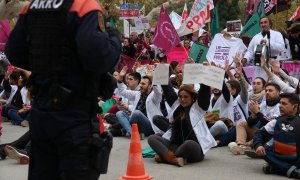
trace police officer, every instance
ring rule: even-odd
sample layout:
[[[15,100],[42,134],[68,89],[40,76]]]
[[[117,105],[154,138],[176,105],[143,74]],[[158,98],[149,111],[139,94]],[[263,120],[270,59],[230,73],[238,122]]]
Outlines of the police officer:
[[[30,91],[33,98],[30,125],[30,131],[32,143],[28,180],[67,180],[72,179],[97,180],[100,175],[98,164],[99,154],[91,143],[91,138],[94,134],[91,121],[96,117],[95,107],[98,90],[104,88],[105,84],[97,83],[99,79],[117,64],[121,50],[121,43],[118,35],[111,30],[105,30],[104,24],[103,10],[95,0],[34,0],[22,10],[18,21],[7,42],[5,52],[12,65],[32,71],[30,79]]]

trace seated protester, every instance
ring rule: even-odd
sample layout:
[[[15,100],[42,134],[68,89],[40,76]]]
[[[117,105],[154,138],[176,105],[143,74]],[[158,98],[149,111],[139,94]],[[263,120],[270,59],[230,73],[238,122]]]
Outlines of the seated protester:
[[[264,164],[263,169],[264,173],[269,174],[271,173],[285,175],[292,178],[300,179],[300,120],[299,113],[300,101],[298,96],[293,93],[284,93],[280,95],[280,117],[275,118],[277,120],[271,121],[267,124],[261,129],[256,132],[254,136],[254,146],[257,154],[263,157],[267,163]],[[270,136],[274,138],[271,145],[265,144],[268,140]]]
[[[153,122],[161,131],[166,132],[170,127],[169,116],[172,110],[170,106],[167,102],[166,98],[164,97],[164,93],[163,93],[161,105],[161,108],[163,116],[159,115],[155,115],[153,118]],[[178,74],[174,77],[172,77],[168,80],[175,91],[177,94],[182,84],[183,78],[182,74]],[[166,112],[164,113],[162,109],[165,107]]]
[[[6,159],[7,156],[18,161],[21,164],[27,164],[29,163],[30,145],[30,134],[28,130],[27,132],[18,139],[10,143],[0,144],[0,159],[2,160]]]
[[[186,162],[198,162],[202,161],[206,152],[212,147],[216,146],[216,143],[214,139],[211,135],[204,120],[205,109],[207,111],[210,101],[210,89],[208,86],[202,84],[197,96],[197,93],[191,85],[183,85],[179,90],[178,95],[171,86],[162,86],[166,98],[173,111],[170,115],[171,128],[162,136],[156,135],[152,135],[147,139],[150,146],[157,154],[155,161],[159,163],[167,163],[179,166],[183,166]]]
[[[237,123],[236,130],[237,135],[236,139],[236,143],[229,143],[230,150],[233,154],[237,155],[244,154],[246,150],[250,150],[253,145],[253,137],[255,132],[259,129],[263,127],[269,122],[280,116],[279,105],[280,96],[279,98],[280,91],[280,87],[276,84],[272,83],[267,83],[265,89],[266,93],[265,98],[266,100],[261,103],[260,105],[256,102],[250,100],[248,106],[249,104],[249,110],[251,114],[247,120],[247,122],[241,121]]]
[[[19,71],[18,74],[18,80],[16,85],[11,85],[10,86],[9,81],[6,76],[5,79],[3,82],[3,84],[5,91],[10,92],[10,95],[7,101],[6,105],[3,106],[2,112],[2,116],[7,117],[7,114],[8,110],[13,109],[17,109],[17,110],[22,108],[24,104],[27,105],[31,104],[30,103],[30,101],[27,97],[27,93],[28,91],[26,87],[26,83],[27,79],[25,73],[22,72],[24,71]]]
[[[105,120],[112,125],[110,133],[111,132],[113,136],[122,136],[122,130],[121,132],[122,127],[118,120],[116,116],[116,112],[123,111],[129,114],[131,113],[130,110],[132,107],[135,101],[135,96],[133,96],[129,99],[121,95],[118,89],[119,88],[116,88],[115,93],[116,93],[118,97],[116,100],[116,105],[112,106],[112,108],[108,110],[104,117]],[[126,77],[126,81],[127,89],[130,90],[135,91],[139,91],[139,84],[141,80],[141,76],[140,73],[136,72],[131,72],[133,73],[126,74],[128,69],[127,66],[124,66],[118,76],[118,81],[116,82],[123,82],[125,75]]]
[[[13,122],[12,123],[16,125],[20,125],[24,127],[28,127],[29,125],[28,119],[29,121],[30,117],[29,119],[30,115],[30,113],[31,105],[24,105],[22,109],[16,110],[17,109],[12,109],[8,110],[8,114],[7,114],[9,119]]]
[[[214,88],[210,88],[213,95],[211,99],[211,102],[208,111],[205,116],[205,119],[207,123],[210,130],[211,134],[215,137],[219,136],[228,132],[229,129],[233,127],[233,98],[230,93],[225,83],[225,81],[223,84],[222,91],[218,89]]]
[[[135,99],[132,107],[128,109],[131,113],[131,114],[125,111],[119,111],[116,115],[125,132],[126,136],[131,136],[131,124],[136,123],[138,124],[139,132],[143,135],[148,136],[155,133],[161,133],[161,131],[153,124],[152,119],[154,115],[161,115],[160,106],[161,99],[162,95],[160,88],[157,86],[152,86],[152,75],[148,76],[143,76],[140,83],[140,90],[138,91],[127,90],[125,84],[120,81],[118,83],[118,88],[120,95],[128,99]]]
[[[7,85],[16,85],[18,81],[19,75],[19,73],[15,71],[12,72],[7,72],[6,71],[5,76],[1,84],[3,88],[3,90],[0,95],[0,103],[4,105],[5,104],[6,104],[11,92],[8,90],[10,90],[10,86]]]
[[[230,80],[226,82],[226,83],[230,92],[233,97],[233,103],[232,101],[233,107],[233,112],[234,120],[233,124],[234,126],[226,133],[216,138],[218,145],[221,144],[222,146],[226,145],[230,142],[235,141],[236,137],[236,124],[241,121],[245,121],[248,117],[248,109],[247,105],[248,93],[245,85],[244,84],[244,79],[239,82],[235,80]]]
[[[261,66],[263,66],[263,68],[267,74],[269,78],[269,81],[272,82],[273,82],[279,85],[280,87],[282,92],[287,93],[293,93],[295,92],[295,88],[290,86],[286,83],[280,79],[281,78],[277,76],[273,73],[271,71],[265,64],[265,63]],[[273,66],[272,66],[276,73],[277,72],[279,71],[278,69],[279,67],[277,66],[280,66],[278,62],[275,61],[277,60],[272,60],[271,63]],[[298,82],[297,86],[299,84],[299,80]],[[264,61],[262,62],[265,62],[265,58]]]

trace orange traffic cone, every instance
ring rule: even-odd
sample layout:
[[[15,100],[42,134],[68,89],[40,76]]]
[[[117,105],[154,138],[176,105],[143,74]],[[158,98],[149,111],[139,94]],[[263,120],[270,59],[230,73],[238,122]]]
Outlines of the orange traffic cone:
[[[142,158],[142,153],[140,141],[140,137],[139,135],[137,123],[132,125],[132,130],[130,146],[129,155],[128,159],[127,170],[126,174],[118,178],[118,180],[149,180],[153,178],[146,173],[145,173],[143,157]]]

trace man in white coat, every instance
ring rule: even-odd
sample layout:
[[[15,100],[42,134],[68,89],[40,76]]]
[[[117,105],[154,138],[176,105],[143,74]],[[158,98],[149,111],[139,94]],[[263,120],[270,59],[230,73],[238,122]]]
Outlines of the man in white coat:
[[[131,136],[131,124],[137,123],[139,128],[139,132],[145,134],[143,135],[148,136],[152,134],[162,132],[153,124],[152,119],[154,115],[160,115],[162,114],[160,110],[160,104],[162,96],[161,89],[157,86],[152,86],[152,80],[151,76],[143,76],[140,83],[140,91],[135,91],[127,90],[125,84],[118,80],[118,90],[120,95],[131,100],[133,96],[135,100],[132,106],[129,110],[132,113],[130,114],[124,111],[119,111],[116,115],[119,121],[123,128],[126,132],[126,136]]]
[[[272,58],[277,59],[277,55],[278,57],[280,53],[281,52],[285,51],[285,45],[284,40],[280,32],[272,30],[271,28],[272,24],[271,19],[266,16],[260,19],[261,32],[255,35],[252,39],[249,45],[248,50],[244,56],[243,60],[242,58],[242,63],[244,64],[248,63],[252,60],[254,59],[255,51],[255,46],[259,44],[264,44],[270,47],[270,54]],[[255,72],[255,77],[259,77],[258,76],[262,77],[266,80],[267,79],[267,75],[261,67],[256,67]]]

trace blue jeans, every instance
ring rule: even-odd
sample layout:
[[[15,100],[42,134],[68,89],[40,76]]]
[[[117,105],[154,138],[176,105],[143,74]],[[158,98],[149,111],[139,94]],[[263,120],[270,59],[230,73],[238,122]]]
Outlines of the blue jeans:
[[[131,125],[135,123],[138,125],[139,133],[144,133],[146,137],[147,136],[150,136],[148,135],[154,134],[150,121],[141,111],[137,110],[135,110],[129,118],[129,116],[126,112],[122,111],[117,112],[117,114],[116,115],[120,123],[127,133],[131,135],[132,132]]]
[[[222,135],[228,132],[228,128],[227,127],[223,121],[218,121],[210,128],[210,132],[214,138],[215,137],[221,135]]]
[[[219,136],[219,137],[216,139],[220,141],[221,142],[217,145],[219,146],[225,146],[229,144],[230,142],[234,142],[236,139],[236,128],[235,126],[231,128],[228,132],[224,134]]]
[[[266,154],[266,155],[264,158],[269,164],[270,165],[274,168],[276,172],[283,175],[288,175],[286,176],[290,177],[292,172],[297,168],[300,168],[300,161],[299,159],[295,161],[290,162],[279,159],[276,155],[274,151],[273,147],[269,146],[265,146]]]
[[[24,112],[20,113],[18,113],[18,110],[14,109],[10,109],[7,114],[9,119],[11,119],[16,125],[20,125],[21,122],[26,119],[27,120],[29,120],[28,115],[29,117],[29,111]]]

